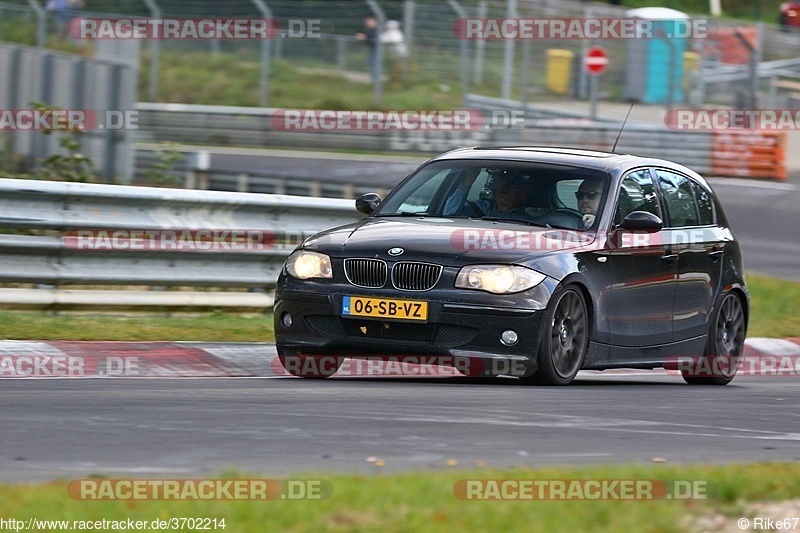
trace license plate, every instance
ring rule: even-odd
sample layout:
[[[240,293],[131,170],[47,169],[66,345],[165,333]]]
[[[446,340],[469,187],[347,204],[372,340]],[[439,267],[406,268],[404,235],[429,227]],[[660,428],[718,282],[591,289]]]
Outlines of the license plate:
[[[424,301],[385,299],[344,296],[342,306],[342,316],[356,316],[406,320],[426,321],[428,316],[428,303]]]

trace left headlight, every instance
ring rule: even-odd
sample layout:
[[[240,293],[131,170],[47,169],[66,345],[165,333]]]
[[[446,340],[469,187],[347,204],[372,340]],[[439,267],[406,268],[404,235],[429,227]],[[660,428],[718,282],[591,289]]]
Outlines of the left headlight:
[[[539,284],[545,279],[545,275],[530,269],[521,266],[501,265],[493,265],[473,265],[462,268],[456,279],[455,286],[460,288],[480,290],[496,294],[505,294],[525,291]]]
[[[330,256],[316,252],[301,250],[293,253],[286,261],[286,267],[287,271],[292,277],[303,280],[313,278],[333,278]]]

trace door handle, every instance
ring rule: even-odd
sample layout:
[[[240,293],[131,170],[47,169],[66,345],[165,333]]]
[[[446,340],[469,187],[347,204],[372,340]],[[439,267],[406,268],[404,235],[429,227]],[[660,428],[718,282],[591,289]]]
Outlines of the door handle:
[[[672,253],[668,251],[663,255],[662,254],[661,259],[669,263],[670,263],[678,259],[678,257],[679,257],[677,253]]]
[[[724,254],[724,249],[721,247],[715,247],[710,251],[708,253],[709,257],[711,258],[712,262],[717,262]]]

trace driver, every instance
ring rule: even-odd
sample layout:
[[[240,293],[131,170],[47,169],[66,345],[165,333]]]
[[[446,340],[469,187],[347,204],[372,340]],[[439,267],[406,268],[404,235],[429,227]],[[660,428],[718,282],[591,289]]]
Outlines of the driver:
[[[598,178],[587,178],[581,184],[575,194],[578,204],[578,209],[583,215],[583,224],[585,228],[591,227],[594,223],[600,204],[604,183],[602,179]]]
[[[487,185],[492,192],[492,199],[480,199],[473,202],[463,202],[469,189],[465,184],[473,181],[477,174],[467,176],[451,198],[446,202],[444,214],[455,214],[465,216],[474,216],[532,221],[533,217],[524,210],[524,203],[527,195],[529,176],[519,172],[503,170],[495,174]],[[462,206],[455,209],[454,206]]]

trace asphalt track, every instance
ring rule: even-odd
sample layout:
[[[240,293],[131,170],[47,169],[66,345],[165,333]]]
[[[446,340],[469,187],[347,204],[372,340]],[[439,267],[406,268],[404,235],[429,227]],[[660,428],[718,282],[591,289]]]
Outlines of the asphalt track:
[[[754,180],[723,178],[710,178],[711,185],[720,198],[733,229],[741,244],[746,271],[763,273],[788,279],[800,280],[800,184],[800,180],[795,179],[787,183],[768,180]],[[209,148],[212,153],[212,167],[229,171],[257,174],[269,173],[278,176],[292,176],[300,178],[356,184],[360,186],[371,185],[377,189],[390,190],[427,158],[368,156],[341,154],[259,150]]]
[[[687,386],[680,378],[660,372],[582,372],[572,387],[522,387],[514,379],[420,378],[334,378],[318,382],[278,376],[269,371],[275,348],[270,345],[215,345],[216,352],[260,373],[255,378],[204,378],[0,379],[0,479],[10,481],[69,479],[92,475],[184,477],[216,474],[231,467],[255,474],[276,475],[306,471],[375,473],[376,468],[367,458],[384,459],[386,470],[445,469],[449,459],[466,468],[482,462],[493,467],[649,462],[655,458],[672,463],[778,461],[800,461],[800,377],[739,377],[726,387]]]
[[[231,344],[217,356],[246,360],[246,377],[231,378],[229,371],[189,373],[182,379],[159,377],[154,366],[147,377],[94,379],[0,379],[0,480],[70,479],[93,474],[136,476],[206,476],[230,467],[270,475],[302,471],[376,471],[370,457],[384,459],[387,470],[444,469],[451,458],[462,468],[484,462],[487,466],[504,467],[600,463],[647,462],[657,457],[668,462],[800,461],[800,377],[738,377],[728,387],[690,387],[678,377],[659,373],[581,373],[573,385],[566,388],[521,387],[511,379],[483,380],[460,378],[335,378],[325,381],[306,381],[270,373],[274,347],[263,345],[251,349]],[[800,186],[796,183],[711,179],[743,248],[746,269],[799,280]],[[226,154],[244,171],[269,168],[277,173],[299,168],[310,176],[390,187],[423,160],[404,159],[388,164],[373,158],[317,154],[303,157]],[[181,356],[176,355],[163,365],[180,364]],[[102,355],[103,346],[87,347]]]

